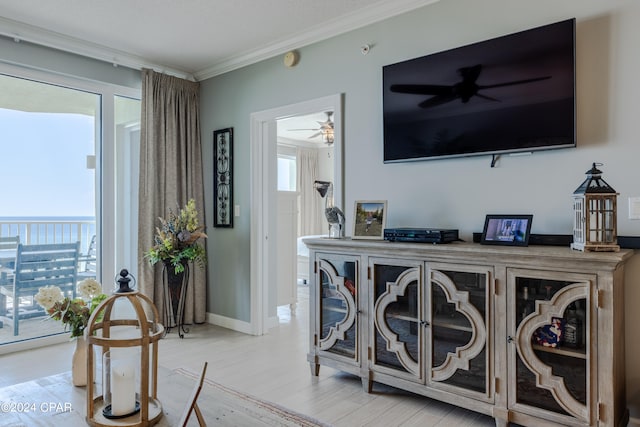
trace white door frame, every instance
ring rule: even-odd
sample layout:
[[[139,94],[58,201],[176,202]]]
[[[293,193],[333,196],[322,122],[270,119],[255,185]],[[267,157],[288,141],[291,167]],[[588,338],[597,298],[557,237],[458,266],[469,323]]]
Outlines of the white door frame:
[[[271,259],[277,240],[275,229],[276,207],[274,203],[277,199],[276,164],[276,135],[277,131],[276,120],[323,111],[334,111],[334,197],[337,205],[342,207],[343,183],[343,170],[342,93],[253,113],[250,118],[250,176],[251,218],[250,245],[251,249],[250,264],[251,334],[261,335],[267,332],[269,327],[268,317],[269,313],[270,294],[276,291],[275,274],[276,263]],[[275,312],[275,298],[272,305]]]

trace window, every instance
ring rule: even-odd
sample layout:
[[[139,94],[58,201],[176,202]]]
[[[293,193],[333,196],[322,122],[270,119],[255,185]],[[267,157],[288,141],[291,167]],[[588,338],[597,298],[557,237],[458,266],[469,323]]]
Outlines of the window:
[[[297,161],[295,148],[282,145],[278,145],[277,164],[278,177],[277,180],[277,187],[278,191],[296,191]]]

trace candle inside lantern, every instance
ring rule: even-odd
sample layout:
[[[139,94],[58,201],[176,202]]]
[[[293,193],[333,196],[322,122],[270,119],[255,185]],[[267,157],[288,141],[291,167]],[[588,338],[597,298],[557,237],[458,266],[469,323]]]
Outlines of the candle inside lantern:
[[[135,383],[135,368],[132,361],[124,360],[112,360],[111,373],[111,413],[115,416],[127,415],[135,411],[136,398]]]

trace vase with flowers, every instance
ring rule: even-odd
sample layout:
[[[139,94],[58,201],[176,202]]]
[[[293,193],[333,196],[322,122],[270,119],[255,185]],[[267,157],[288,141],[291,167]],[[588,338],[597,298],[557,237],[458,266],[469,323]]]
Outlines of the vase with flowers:
[[[180,337],[182,338],[182,320],[188,275],[189,262],[194,262],[203,268],[206,262],[206,252],[204,247],[197,242],[200,238],[208,238],[204,232],[204,227],[199,224],[197,211],[194,199],[189,199],[185,207],[176,212],[170,210],[167,218],[159,217],[160,226],[156,228],[156,233],[154,237],[154,245],[144,254],[152,265],[162,261],[165,269],[167,290],[170,302],[170,308],[165,305],[165,317],[164,321],[167,332],[173,325],[177,326]]]
[[[86,341],[84,335],[84,331],[91,315],[99,305],[108,296],[102,292],[102,286],[94,279],[85,279],[78,283],[77,290],[78,297],[72,298],[65,296],[59,287],[55,286],[42,287],[34,297],[35,301],[46,310],[50,319],[62,322],[66,331],[71,331],[71,338],[75,338],[76,346],[72,360],[72,381],[75,386],[86,386]]]

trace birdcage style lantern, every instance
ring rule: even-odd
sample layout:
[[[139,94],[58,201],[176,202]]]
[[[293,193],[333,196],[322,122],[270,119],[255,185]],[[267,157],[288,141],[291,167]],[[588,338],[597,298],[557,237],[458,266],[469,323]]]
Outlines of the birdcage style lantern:
[[[127,270],[122,270],[117,281],[119,288],[97,307],[92,314],[85,330],[87,342],[87,423],[92,426],[153,426],[160,420],[163,414],[161,404],[157,397],[158,343],[164,333],[164,327],[159,322],[159,313],[151,299],[130,287],[132,279]]]
[[[592,168],[586,172],[587,178],[573,193],[574,221],[572,249],[584,251],[617,251],[621,248],[617,244],[617,199],[618,193],[601,178],[602,172],[596,167],[602,164],[593,163]]]

